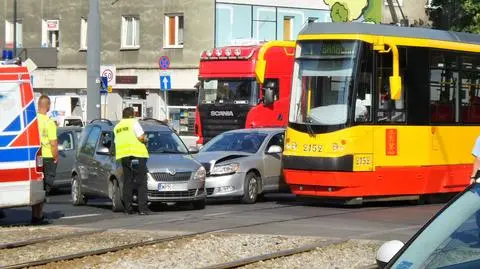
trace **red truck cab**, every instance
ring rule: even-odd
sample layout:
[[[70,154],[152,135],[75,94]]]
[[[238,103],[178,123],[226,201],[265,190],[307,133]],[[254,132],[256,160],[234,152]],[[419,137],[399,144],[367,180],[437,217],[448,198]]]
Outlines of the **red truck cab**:
[[[196,114],[195,133],[198,138],[197,144],[204,144],[217,135],[223,132],[235,129],[248,128],[277,127],[284,127],[287,123],[290,98],[291,82],[294,61],[295,47],[295,41],[270,41],[251,45],[221,47],[202,52],[200,62],[198,87],[199,91]]]

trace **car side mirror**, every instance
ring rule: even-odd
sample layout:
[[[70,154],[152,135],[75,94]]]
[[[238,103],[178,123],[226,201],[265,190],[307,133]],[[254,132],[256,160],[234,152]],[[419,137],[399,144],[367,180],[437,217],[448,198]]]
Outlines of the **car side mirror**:
[[[264,100],[263,101],[264,105],[269,106],[273,104],[274,102],[274,92],[273,88],[265,88]]]
[[[189,153],[191,154],[195,154],[199,152],[199,148],[195,146],[191,146],[190,148],[189,146]]]
[[[267,153],[271,154],[275,154],[282,153],[283,151],[281,147],[277,145],[273,145],[269,147]]]
[[[58,151],[64,151],[65,149],[64,145],[63,144],[59,144],[58,147]]]
[[[110,155],[111,153],[109,149],[110,148],[104,147],[106,146],[102,146],[97,150],[97,154],[102,155]]]
[[[385,268],[385,267],[396,254],[403,248],[404,244],[404,243],[398,240],[392,240],[385,243],[377,250],[376,257],[376,261],[379,268],[381,269]]]

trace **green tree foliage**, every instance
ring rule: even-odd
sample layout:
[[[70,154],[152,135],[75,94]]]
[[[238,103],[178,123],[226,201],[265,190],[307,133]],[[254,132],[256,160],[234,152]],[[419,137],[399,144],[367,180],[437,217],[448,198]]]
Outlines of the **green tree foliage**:
[[[432,22],[433,28],[447,30],[476,33],[480,33],[480,0],[432,0],[432,8],[428,12],[429,18]]]
[[[347,22],[348,20],[348,9],[343,5],[337,2],[337,3],[334,4],[331,9],[331,17],[333,22]]]

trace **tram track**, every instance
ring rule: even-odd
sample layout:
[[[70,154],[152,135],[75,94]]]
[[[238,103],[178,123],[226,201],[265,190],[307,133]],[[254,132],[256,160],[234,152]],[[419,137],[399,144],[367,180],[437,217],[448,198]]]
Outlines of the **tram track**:
[[[101,230],[96,230],[84,231],[69,233],[59,235],[42,237],[23,240],[18,241],[14,242],[4,243],[0,244],[0,250],[5,249],[10,249],[28,246],[31,245],[45,242],[58,240],[70,238],[83,236],[90,235],[107,231],[106,229],[99,229]]]
[[[7,265],[0,265],[0,268],[10,269],[30,267],[44,265],[56,262],[60,262],[83,258],[90,256],[102,255],[107,253],[147,246],[158,244],[162,244],[203,235],[228,232],[240,229],[264,225],[319,218],[324,218],[348,214],[386,210],[385,208],[368,209],[344,212],[340,212],[293,218],[278,220],[266,221],[248,224],[235,225],[222,228],[184,234],[131,243],[110,247],[103,248],[96,250],[92,250],[66,255],[42,259],[20,263]],[[242,261],[235,261],[238,263],[224,264],[217,268],[234,268],[240,266],[235,264],[245,263],[246,264],[253,263],[257,260],[260,261],[307,252],[319,247],[326,247],[325,242],[320,244],[301,247],[295,249],[291,249],[287,251],[280,251],[267,256],[263,255],[249,258]],[[64,239],[60,236],[38,238],[36,243],[33,238],[30,242],[21,241],[4,244],[17,248],[28,245],[33,245],[37,243],[55,240]],[[92,234],[105,231],[99,230],[84,232]],[[329,244],[339,243],[346,240],[329,241]],[[137,228],[143,225],[132,225]],[[70,234],[65,237],[71,237]],[[127,228],[123,226],[121,229]]]
[[[308,252],[315,250],[315,249],[329,247],[335,245],[341,244],[348,241],[346,240],[329,240],[298,247],[279,251],[267,254],[249,257],[228,262],[216,264],[207,266],[200,269],[229,269],[241,267],[251,264],[253,264],[264,261],[281,258]]]

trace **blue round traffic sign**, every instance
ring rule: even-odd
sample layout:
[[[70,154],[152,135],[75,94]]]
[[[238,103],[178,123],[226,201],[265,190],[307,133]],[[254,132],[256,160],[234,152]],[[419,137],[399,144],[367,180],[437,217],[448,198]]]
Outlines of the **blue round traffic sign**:
[[[166,56],[162,56],[161,58],[160,56],[159,63],[159,67],[164,70],[169,68],[170,62],[169,58]]]

